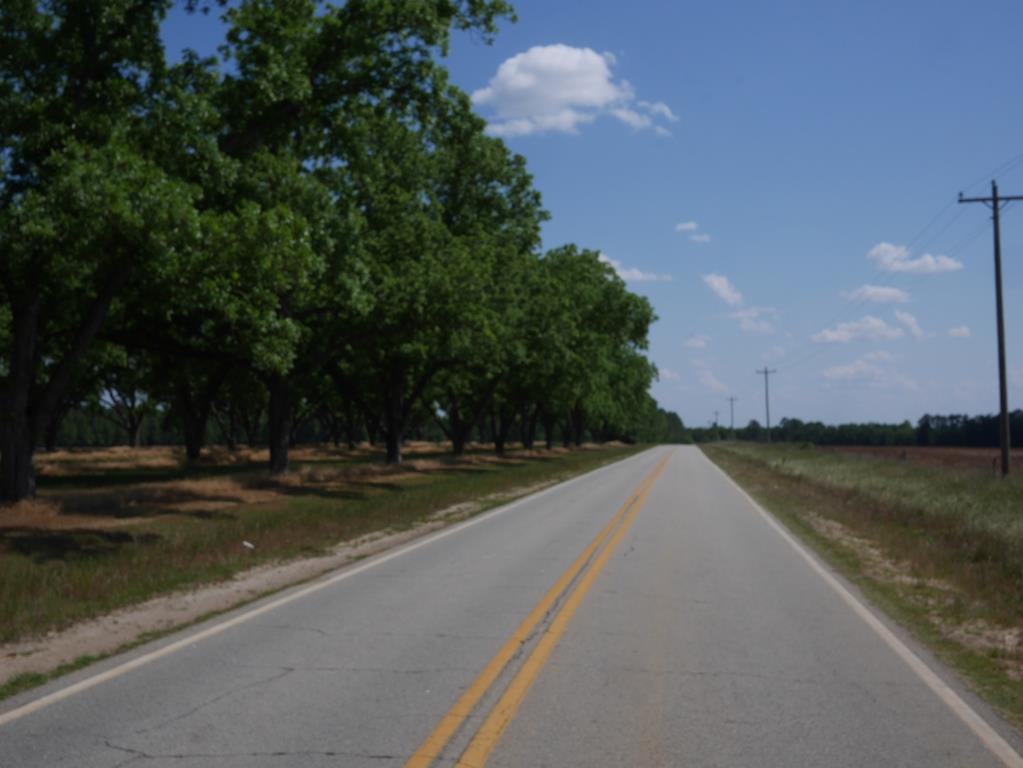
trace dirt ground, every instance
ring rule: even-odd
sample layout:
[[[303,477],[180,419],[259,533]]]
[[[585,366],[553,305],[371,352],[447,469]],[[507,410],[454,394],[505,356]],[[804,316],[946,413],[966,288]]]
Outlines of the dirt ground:
[[[999,454],[998,448],[919,447],[880,446],[817,446],[817,451],[866,456],[883,460],[906,461],[931,467],[968,469],[996,471]],[[1023,461],[1023,450],[1012,450],[1011,462],[1015,465]]]
[[[37,499],[0,508],[0,529],[39,530],[111,530],[135,526],[159,516],[210,516],[240,505],[267,503],[282,499],[290,491],[301,487],[337,490],[350,483],[392,482],[450,468],[454,462],[461,466],[483,466],[501,461],[483,445],[470,445],[468,454],[457,459],[443,453],[448,446],[431,443],[410,443],[405,446],[407,460],[399,466],[387,465],[378,460],[380,452],[364,445],[350,451],[326,446],[300,446],[289,452],[295,470],[287,476],[272,479],[266,474],[267,451],[243,448],[230,452],[221,448],[206,449],[200,462],[187,477],[181,477],[185,460],[183,448],[162,447],[61,450],[37,455],[37,472],[40,478],[40,490]],[[513,456],[524,457],[548,452],[518,450]],[[554,448],[554,454],[567,449]]]

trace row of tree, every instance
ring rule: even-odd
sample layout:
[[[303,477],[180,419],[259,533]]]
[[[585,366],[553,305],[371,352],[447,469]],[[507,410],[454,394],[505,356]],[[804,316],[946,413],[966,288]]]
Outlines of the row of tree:
[[[167,60],[159,31],[172,0],[10,0],[0,10],[0,501],[34,495],[33,454],[40,443],[57,441],[65,416],[98,407],[138,443],[148,419],[172,420],[191,458],[198,457],[214,420],[225,442],[266,442],[273,474],[288,471],[288,448],[308,423],[333,436],[379,435],[391,462],[401,461],[402,438],[429,422],[443,429],[458,454],[482,423],[500,452],[513,436],[530,447],[539,431],[551,442],[559,429],[569,442],[653,434],[682,438],[681,421],[657,409],[647,391],[655,370],[643,353],[654,316],[648,301],[631,293],[595,252],[570,245],[540,254],[539,231],[546,216],[523,159],[491,136],[440,63],[453,30],[474,31],[487,40],[513,11],[504,0],[346,0],[242,0],[233,3],[186,1],[189,10],[220,12],[227,32],[218,57]]]
[[[821,445],[874,446],[900,446],[997,447],[999,443],[998,415],[969,416],[965,415],[925,415],[918,420],[915,428],[908,420],[898,424],[874,423],[853,423],[829,425],[814,421],[808,422],[786,417],[770,431],[772,440],[780,442],[809,443]],[[698,442],[702,442],[732,438],[751,441],[767,440],[766,429],[754,420],[744,427],[733,431],[719,427],[691,430],[690,434]],[[1010,415],[1011,445],[1023,445],[1023,410],[1015,410]]]

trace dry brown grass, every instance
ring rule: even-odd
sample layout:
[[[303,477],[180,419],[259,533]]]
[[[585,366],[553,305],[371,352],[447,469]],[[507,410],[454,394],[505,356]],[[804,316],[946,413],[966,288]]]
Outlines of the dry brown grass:
[[[374,483],[406,483],[436,473],[458,470],[486,469],[510,462],[570,454],[581,449],[511,450],[505,459],[492,454],[490,445],[473,443],[464,457],[442,456],[443,445],[413,441],[404,446],[408,459],[399,466],[378,462],[380,451],[365,444],[351,450],[325,445],[298,446],[289,452],[295,470],[286,476],[271,479],[262,469],[268,460],[267,450],[241,447],[231,452],[221,447],[205,448],[200,462],[190,468],[180,447],[73,449],[41,454],[37,462],[41,483],[39,500],[0,508],[0,529],[68,530],[73,529],[106,530],[136,525],[158,516],[212,516],[236,508],[281,501],[300,490],[333,493],[372,488]],[[52,480],[101,479],[113,473],[122,475],[119,483],[80,486],[74,483],[47,483]],[[588,444],[580,448],[587,451],[622,447],[616,443],[603,446]]]

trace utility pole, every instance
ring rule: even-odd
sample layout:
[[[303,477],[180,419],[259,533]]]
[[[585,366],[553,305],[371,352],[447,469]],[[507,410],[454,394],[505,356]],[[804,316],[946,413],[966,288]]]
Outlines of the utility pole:
[[[770,413],[769,402],[769,375],[777,373],[777,371],[772,369],[768,369],[765,365],[764,369],[756,371],[757,375],[761,374],[764,376],[765,386],[765,401],[766,419],[767,441],[769,444],[771,441]]]
[[[713,424],[714,428],[717,428],[718,424],[718,420],[719,412],[720,411],[716,410],[714,412],[714,417]]]
[[[999,196],[997,184],[993,179],[991,185],[992,192],[991,197],[966,198],[960,193],[958,203],[983,203],[992,210],[994,249],[996,301],[1000,406],[999,430],[1001,455],[1001,472],[1003,476],[1008,476],[1010,469],[1010,429],[1007,388],[1004,320],[1002,290],[1001,252],[1000,239],[1000,212],[1003,204],[1023,200],[1023,196]]]
[[[732,434],[733,439],[734,437],[734,404],[738,398],[734,396],[730,396],[728,399],[730,403],[730,431]]]

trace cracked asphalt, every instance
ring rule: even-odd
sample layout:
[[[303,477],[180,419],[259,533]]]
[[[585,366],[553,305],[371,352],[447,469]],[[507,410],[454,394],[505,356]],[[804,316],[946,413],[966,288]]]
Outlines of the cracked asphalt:
[[[490,758],[489,766],[1001,766],[972,732],[695,449],[660,447],[550,491],[370,567],[314,592],[0,726],[0,767],[199,766],[402,766],[529,612],[668,451],[672,456],[636,519],[596,580]],[[224,620],[217,619],[2,704],[6,713]],[[453,764],[536,639],[534,634],[443,753],[439,765]],[[914,645],[906,641],[965,701],[1018,750],[1019,737]]]

